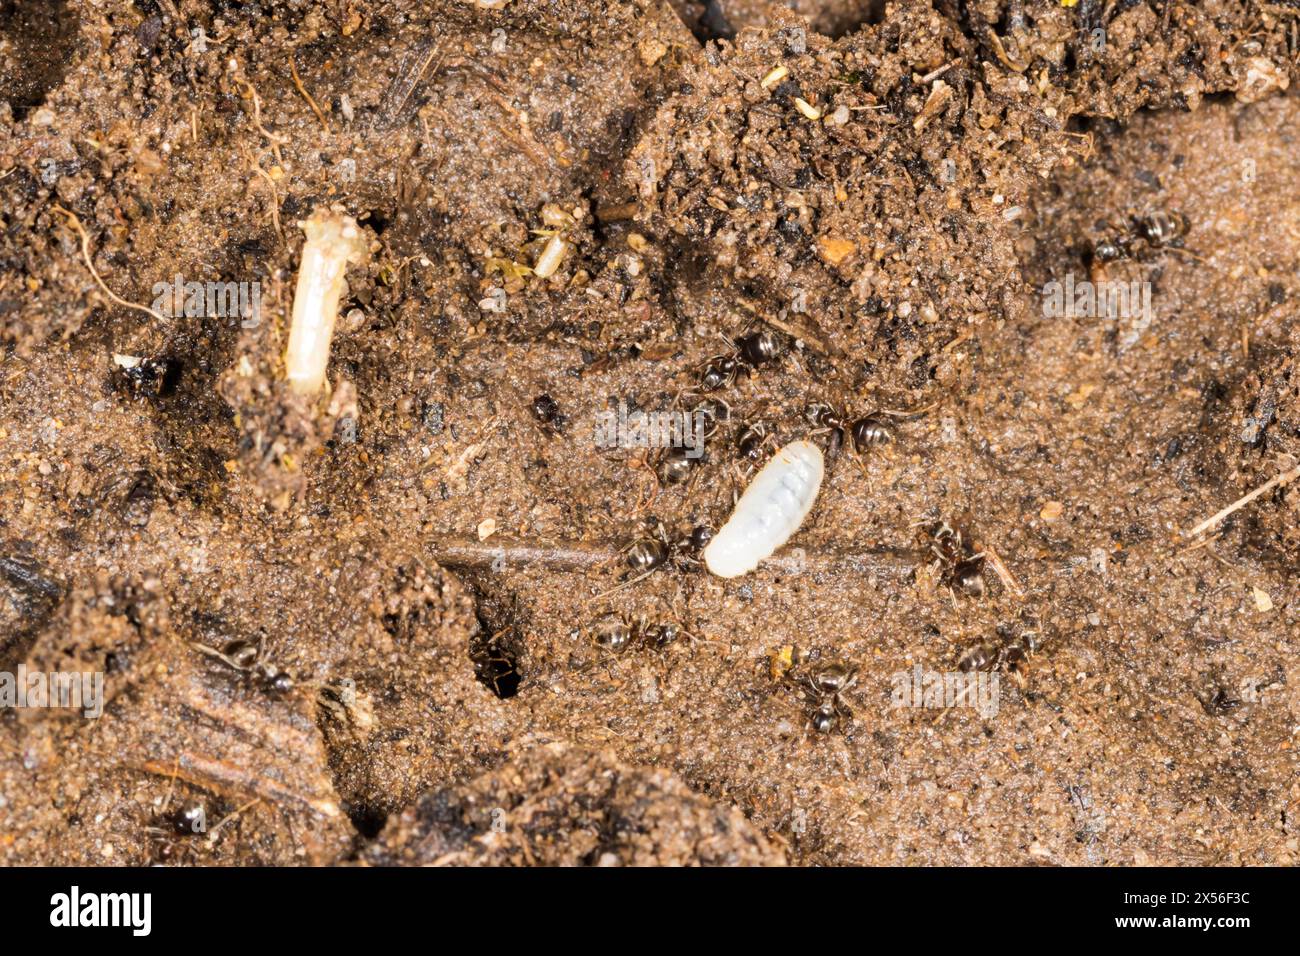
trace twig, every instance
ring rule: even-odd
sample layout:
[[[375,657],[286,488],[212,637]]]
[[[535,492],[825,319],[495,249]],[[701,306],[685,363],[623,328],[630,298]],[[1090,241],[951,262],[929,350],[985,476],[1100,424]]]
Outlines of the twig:
[[[294,85],[310,106],[327,134],[331,132],[329,125],[326,118],[315,100],[304,86],[299,76],[294,58],[290,56],[291,73]]]
[[[279,144],[288,142],[288,138],[272,133],[267,130],[262,122],[260,107],[260,98],[255,88],[251,82],[244,80],[241,85],[246,86],[253,102],[253,124],[257,131],[268,140],[278,165],[283,166],[283,160]]]
[[[261,797],[256,797],[235,810],[218,822],[208,834],[208,840],[210,844],[214,844],[219,833],[227,824],[238,818],[241,814],[257,804],[261,802]]]
[[[439,51],[435,43],[430,45],[414,57],[409,57],[399,70],[398,74],[385,92],[373,123],[375,129],[381,132],[387,132],[395,127],[411,96],[423,81],[430,64]],[[434,76],[442,68],[442,59],[434,70]]]
[[[274,227],[282,242],[284,239],[279,216],[279,206],[278,191],[275,185],[274,180],[261,166],[254,161],[254,169],[268,184],[271,190],[272,202],[271,210]]]
[[[634,219],[639,210],[639,205],[635,202],[627,202],[625,203],[601,206],[597,207],[595,215],[597,219],[603,222],[614,222]]]
[[[485,569],[510,567],[515,569],[535,565],[554,572],[587,571],[612,564],[624,550],[613,542],[534,542],[494,537],[483,542],[471,536],[451,535],[438,538],[429,545],[430,554],[438,564],[453,568]],[[801,552],[797,549],[779,554],[765,560],[760,567],[785,573],[847,571],[875,574],[893,579],[900,579],[911,573],[923,555],[914,549],[878,548],[864,551],[837,551]]]
[[[172,774],[170,778],[168,790],[162,808],[165,812],[169,808],[174,793],[177,776],[180,770],[180,759],[178,754],[176,758]]]
[[[1026,595],[1023,589],[1010,571],[991,547],[985,546],[983,550],[985,557],[1005,587],[1019,600],[1024,600]]]
[[[75,214],[61,206],[55,205],[52,210],[67,217],[72,225],[79,235],[82,254],[84,260],[90,272],[100,288],[111,301],[119,306],[142,312],[151,316],[161,322],[167,323],[167,319],[152,308],[130,302],[117,295],[109,288],[101,277],[93,264],[89,249],[89,238],[79,219]]]
[[[241,150],[252,169],[266,181],[271,191],[272,201],[271,210],[274,228],[283,243],[284,239],[280,223],[278,191],[273,178],[241,143]]]
[[[929,83],[942,76],[953,67],[959,64],[962,60],[958,59],[945,64],[921,77],[919,84],[922,85]]]
[[[1194,528],[1184,533],[1185,537],[1191,538],[1215,526],[1230,515],[1262,495],[1274,489],[1285,485],[1300,476],[1300,464],[1290,470],[1283,472],[1202,522]]]

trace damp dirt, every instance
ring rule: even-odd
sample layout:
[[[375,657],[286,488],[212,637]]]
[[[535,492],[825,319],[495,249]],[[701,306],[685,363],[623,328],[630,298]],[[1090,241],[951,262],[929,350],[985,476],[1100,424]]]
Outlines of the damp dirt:
[[[1300,858],[1298,551],[1300,506],[1300,202],[1296,134],[1300,14],[1287,4],[1120,2],[879,3],[861,0],[302,2],[1,0],[0,12],[0,674],[98,674],[102,693],[81,711],[28,698],[0,708],[0,862],[91,864],[1292,864]],[[829,470],[809,519],[775,558],[738,580],[710,576],[697,547],[775,448],[802,437],[826,449]],[[349,269],[323,395],[295,394],[283,368],[303,233],[297,223],[332,205],[357,219],[369,255]],[[706,423],[700,458],[617,439],[639,411]]]

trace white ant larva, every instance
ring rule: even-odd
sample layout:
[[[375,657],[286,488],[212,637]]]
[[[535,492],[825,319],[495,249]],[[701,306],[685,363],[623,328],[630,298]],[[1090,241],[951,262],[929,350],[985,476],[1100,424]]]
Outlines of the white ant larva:
[[[291,388],[297,393],[309,396],[315,395],[323,384],[341,296],[346,285],[345,275],[348,265],[363,262],[368,252],[366,242],[355,220],[336,208],[317,210],[311,218],[299,224],[306,235],[293,305],[292,322],[286,354],[286,375]]]
[[[730,518],[704,550],[703,556],[710,573],[725,578],[737,577],[754,570],[760,562],[770,556],[796,532],[810,511],[819,491],[824,472],[823,454],[816,445],[806,440],[797,440],[780,449],[751,482],[737,503]]]

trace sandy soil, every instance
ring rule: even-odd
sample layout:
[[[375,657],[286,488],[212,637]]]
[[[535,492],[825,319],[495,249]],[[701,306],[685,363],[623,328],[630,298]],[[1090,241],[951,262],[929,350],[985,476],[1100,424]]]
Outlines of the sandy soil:
[[[1300,464],[1300,193],[1296,173],[1298,19],[1289,8],[1225,2],[936,3],[513,0],[491,3],[4,0],[0,24],[0,672],[102,672],[107,702],[98,720],[36,707],[0,709],[0,861],[8,863],[709,864],[1288,864],[1300,857],[1297,553],[1300,482],[1279,484],[1195,536],[1200,521]],[[710,577],[687,540],[695,527],[720,527],[749,475],[786,439],[835,440],[807,411],[821,401],[851,420],[880,412],[894,442],[838,454],[807,523],[775,560],[736,581]],[[371,254],[350,272],[324,396],[293,394],[282,361],[306,216],[336,202],[359,220]],[[661,449],[599,447],[596,428],[609,410],[695,410],[712,360],[762,331],[780,354],[708,393],[731,409],[684,482],[668,483]],[[150,315],[156,282],[258,282],[261,318]],[[899,675],[954,672],[981,659],[998,686],[997,709],[895,706]],[[1047,314],[1051,282],[1146,289],[1149,309]],[[661,526],[672,558],[631,584],[623,549]],[[836,666],[854,674],[827,732],[815,731],[816,679]],[[963,576],[937,557],[943,524],[962,533]],[[553,276],[531,270],[554,234],[567,252]],[[613,614],[635,635],[621,652],[597,639]]]

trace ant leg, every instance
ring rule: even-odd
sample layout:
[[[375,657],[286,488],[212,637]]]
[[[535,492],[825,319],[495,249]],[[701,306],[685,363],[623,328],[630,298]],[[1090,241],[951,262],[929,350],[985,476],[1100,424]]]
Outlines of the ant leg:
[[[866,466],[862,453],[851,442],[846,442],[846,450],[850,455],[864,478],[869,481],[870,479],[870,474]]]
[[[639,516],[649,510],[655,502],[660,489],[660,483],[653,467],[649,462],[649,451],[643,449],[639,456],[629,460],[629,466],[638,470],[646,470],[651,481],[651,490],[648,498],[643,502],[639,500],[633,514]]]
[[[640,575],[623,582],[606,591],[588,600],[598,600],[626,588],[638,583],[651,575],[657,568],[651,568]]]

